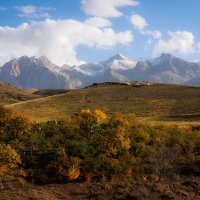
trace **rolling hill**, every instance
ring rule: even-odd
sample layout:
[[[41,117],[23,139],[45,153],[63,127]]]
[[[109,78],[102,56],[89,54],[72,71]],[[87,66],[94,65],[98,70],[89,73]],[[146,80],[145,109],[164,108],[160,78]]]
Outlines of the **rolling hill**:
[[[110,83],[94,84],[91,86],[78,90],[71,91],[67,93],[38,99],[31,100],[10,105],[7,106],[15,111],[21,111],[31,116],[34,120],[41,121],[60,119],[70,116],[78,112],[82,109],[88,108],[93,109],[98,108],[104,110],[109,115],[118,112],[125,114],[135,113],[138,117],[145,118],[151,118],[155,120],[162,120],[166,121],[170,120],[195,121],[200,122],[200,87],[180,85],[163,84],[143,82],[132,82],[130,83]]]
[[[0,82],[0,105],[5,104],[15,103],[18,102],[28,100],[35,98],[37,98],[40,96],[32,94],[35,90],[33,89],[21,89],[4,82]]]

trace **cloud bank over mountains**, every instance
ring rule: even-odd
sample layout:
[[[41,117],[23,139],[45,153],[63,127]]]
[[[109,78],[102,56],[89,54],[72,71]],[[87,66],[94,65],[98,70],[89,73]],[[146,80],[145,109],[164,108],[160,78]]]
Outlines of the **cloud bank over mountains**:
[[[44,55],[48,57],[55,63],[61,65],[66,63],[71,65],[82,63],[77,58],[76,48],[80,45],[84,45],[89,47],[102,48],[111,48],[117,44],[128,45],[133,39],[132,31],[116,32],[111,28],[98,28],[100,27],[105,26],[105,22],[100,20],[98,26],[96,23],[96,27],[88,24],[92,23],[92,21],[81,22],[74,20],[53,20],[47,19],[40,22],[24,23],[17,27],[0,27],[0,44],[1,48],[0,57],[1,58],[0,63],[2,64],[12,58],[19,57],[24,55],[31,56],[37,56]]]
[[[10,59],[19,57],[24,55],[31,56],[41,56],[43,55],[49,58],[58,65],[68,64],[71,65],[78,65],[84,63],[84,60],[79,59],[78,48],[83,46],[92,49],[113,49],[119,46],[135,46],[134,42],[135,34],[138,33],[145,37],[148,48],[151,52],[152,56],[156,56],[162,53],[176,53],[184,55],[200,52],[200,43],[197,42],[195,36],[191,31],[183,30],[169,31],[167,32],[168,38],[164,37],[167,33],[163,33],[158,29],[151,29],[151,23],[146,20],[142,15],[134,12],[128,17],[123,11],[123,7],[127,7],[134,11],[135,8],[140,6],[140,2],[137,0],[109,0],[105,1],[97,0],[80,0],[80,7],[85,15],[85,19],[81,20],[76,19],[51,19],[51,13],[57,10],[52,7],[46,7],[30,5],[16,6],[13,8],[18,12],[17,16],[24,18],[27,18],[28,22],[15,26],[0,26],[0,66]],[[127,28],[125,27],[116,28],[114,25],[116,21],[122,19],[127,21],[131,26]],[[0,12],[5,12],[7,8],[0,7]],[[144,45],[144,52],[145,50],[145,43]]]
[[[193,33],[186,31],[178,31],[174,32],[168,31],[169,39],[167,40],[160,39],[153,49],[153,55],[159,55],[160,52],[166,52],[164,53],[171,52],[175,52],[177,51],[184,54],[191,53],[197,51],[198,51],[197,46],[197,44],[195,44],[195,37],[193,34]]]

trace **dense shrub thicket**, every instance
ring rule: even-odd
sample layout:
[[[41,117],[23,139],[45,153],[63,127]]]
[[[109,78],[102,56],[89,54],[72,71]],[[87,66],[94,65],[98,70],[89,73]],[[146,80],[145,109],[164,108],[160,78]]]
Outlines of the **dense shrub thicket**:
[[[0,177],[5,178],[8,176],[20,177],[25,176],[29,180],[40,183],[75,181],[110,181],[138,179],[142,178],[145,180],[154,178],[159,180],[163,177],[169,177],[174,178],[188,176],[200,176],[199,164],[200,152],[200,132],[193,127],[185,129],[176,127],[152,126],[141,123],[134,115],[124,116],[120,114],[115,114],[111,117],[107,118],[106,114],[100,110],[83,110],[69,119],[60,121],[52,121],[41,123],[33,123],[25,116],[21,114],[15,114],[0,106]]]

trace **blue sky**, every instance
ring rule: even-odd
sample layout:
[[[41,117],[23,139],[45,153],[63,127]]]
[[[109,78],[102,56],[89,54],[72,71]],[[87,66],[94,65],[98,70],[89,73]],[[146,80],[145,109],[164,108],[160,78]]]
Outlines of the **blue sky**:
[[[200,61],[200,26],[199,24],[200,14],[199,10],[200,6],[200,0],[0,0],[0,65],[13,58],[23,56],[21,55],[36,56],[45,55],[55,63],[60,65],[67,63],[71,65],[86,62],[91,62],[104,60],[113,55],[119,52],[128,57],[136,60],[146,58],[158,57],[162,52],[172,53],[185,59],[196,61]]]

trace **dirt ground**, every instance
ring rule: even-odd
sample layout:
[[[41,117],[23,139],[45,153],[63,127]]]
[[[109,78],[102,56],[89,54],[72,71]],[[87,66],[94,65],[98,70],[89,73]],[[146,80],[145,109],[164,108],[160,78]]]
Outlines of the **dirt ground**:
[[[0,188],[0,200],[82,200],[86,199],[95,200],[157,200],[200,200],[200,178],[196,178],[194,179],[190,179],[179,181],[165,181],[159,182],[148,181],[144,182],[134,181],[130,183],[119,182],[115,183],[77,183],[57,184],[53,184],[42,186],[37,186],[26,183],[26,184],[21,185],[15,182],[2,184]]]

